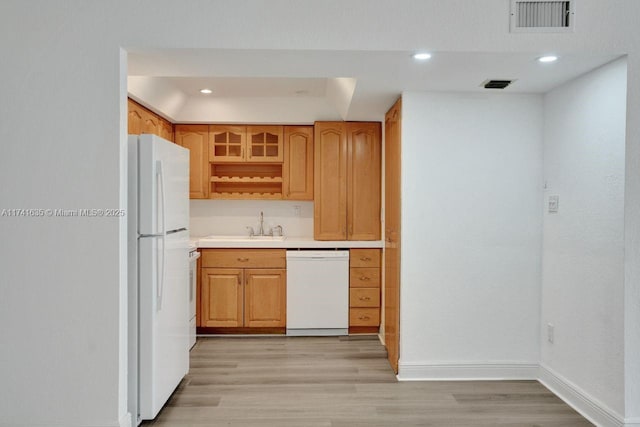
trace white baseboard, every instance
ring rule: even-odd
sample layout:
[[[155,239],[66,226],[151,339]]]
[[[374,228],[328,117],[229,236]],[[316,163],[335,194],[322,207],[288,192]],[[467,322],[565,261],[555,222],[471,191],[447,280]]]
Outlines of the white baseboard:
[[[126,414],[122,419],[118,421],[118,424],[112,423],[107,424],[99,423],[91,422],[93,423],[72,424],[67,422],[63,423],[57,423],[53,424],[49,423],[43,423],[35,424],[31,422],[21,423],[6,423],[0,422],[0,427],[133,427],[131,423],[131,418],[129,414]]]
[[[626,418],[625,421],[624,427],[640,427],[640,418]]]
[[[635,425],[640,426],[640,424],[631,420],[626,420],[606,405],[594,398],[572,383],[545,365],[541,363],[539,381],[546,387],[582,415],[597,426],[606,427],[630,427]]]
[[[120,419],[119,426],[122,427],[133,427],[132,424],[132,418],[130,413],[128,412]]]
[[[472,363],[458,364],[444,363],[440,364],[426,363],[403,363],[402,360],[399,364],[398,380],[403,381],[438,380],[456,381],[467,380],[537,380],[539,367],[538,363]]]

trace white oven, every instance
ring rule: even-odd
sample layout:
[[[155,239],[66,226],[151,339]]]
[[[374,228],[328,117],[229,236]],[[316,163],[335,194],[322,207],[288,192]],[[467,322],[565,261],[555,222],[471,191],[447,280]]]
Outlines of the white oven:
[[[200,254],[195,247],[191,247],[189,255],[189,308],[188,312],[189,314],[189,344],[188,348],[190,349],[196,344],[196,303],[197,281],[197,260],[200,256]]]

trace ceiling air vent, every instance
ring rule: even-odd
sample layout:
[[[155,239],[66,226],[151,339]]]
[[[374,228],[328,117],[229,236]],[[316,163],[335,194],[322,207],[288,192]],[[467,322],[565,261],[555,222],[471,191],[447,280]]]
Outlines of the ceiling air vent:
[[[510,26],[511,32],[572,32],[574,29],[574,18],[575,14],[574,5],[576,0],[567,1],[529,0],[511,0]]]
[[[512,80],[487,80],[481,84],[486,89],[504,89],[512,83]]]

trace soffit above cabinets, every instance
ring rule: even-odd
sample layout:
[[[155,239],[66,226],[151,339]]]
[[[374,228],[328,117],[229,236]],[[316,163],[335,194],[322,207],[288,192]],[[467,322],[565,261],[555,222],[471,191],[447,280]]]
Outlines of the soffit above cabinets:
[[[262,50],[186,49],[131,49],[128,56],[129,92],[131,97],[175,122],[206,122],[309,123],[315,120],[369,120],[381,118],[401,93],[408,91],[487,92],[479,83],[488,79],[515,80],[503,93],[543,93],[621,56],[617,54],[587,54],[552,52],[516,52],[512,53],[472,52],[432,52],[431,60],[419,62],[413,59],[410,51],[322,51]],[[558,54],[561,58],[553,64],[541,64],[537,60],[542,54]],[[212,94],[204,95],[198,91],[203,88],[211,88]]]

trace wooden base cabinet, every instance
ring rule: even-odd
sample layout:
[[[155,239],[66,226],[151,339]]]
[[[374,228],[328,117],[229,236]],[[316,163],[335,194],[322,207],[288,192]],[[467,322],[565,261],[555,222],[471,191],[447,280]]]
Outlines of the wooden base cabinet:
[[[377,332],[380,324],[380,310],[381,302],[380,279],[380,264],[381,254],[379,249],[350,249],[350,263],[349,322],[350,332],[366,332],[373,333]]]
[[[282,269],[246,269],[245,274],[244,303],[244,327],[282,327],[286,326],[286,270]]]
[[[244,282],[242,269],[234,269],[202,268],[202,291],[201,302],[202,306],[201,321],[201,326],[212,327],[236,327],[243,326],[243,298],[244,291],[243,286]]]
[[[200,327],[231,328],[277,328],[286,326],[286,283],[285,250],[257,249],[202,249]]]

